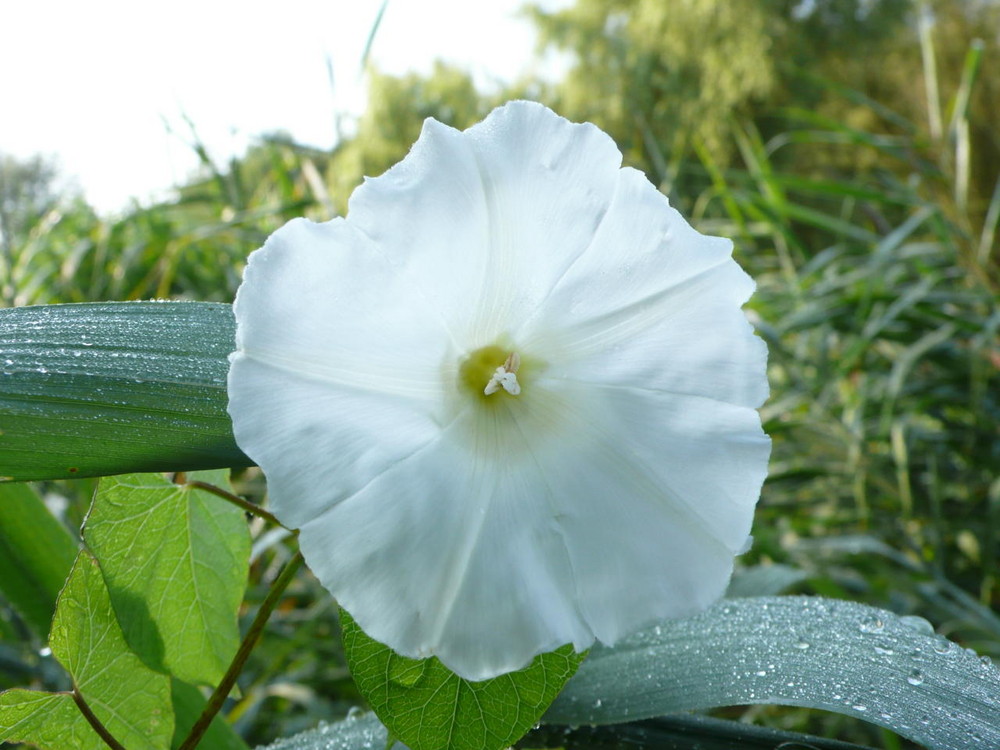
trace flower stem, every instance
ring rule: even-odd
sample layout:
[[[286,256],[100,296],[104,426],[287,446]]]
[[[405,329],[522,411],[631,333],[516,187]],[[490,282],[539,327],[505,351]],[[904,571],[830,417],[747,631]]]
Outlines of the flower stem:
[[[78,687],[74,684],[73,688],[70,694],[83,716],[108,747],[114,750],[126,750],[124,746],[114,738],[114,737],[93,712],[79,691]]]
[[[193,750],[198,744],[221,708],[250,654],[262,634],[271,613],[278,603],[284,591],[303,562],[301,552],[296,552],[272,586],[253,621],[224,677],[210,697],[204,710],[193,726],[188,736],[177,750]]]
[[[255,504],[248,501],[217,486],[201,481],[196,480],[184,482],[186,486],[203,490],[224,499],[233,504],[238,506],[246,512],[264,519],[278,526],[283,526],[275,516]]]

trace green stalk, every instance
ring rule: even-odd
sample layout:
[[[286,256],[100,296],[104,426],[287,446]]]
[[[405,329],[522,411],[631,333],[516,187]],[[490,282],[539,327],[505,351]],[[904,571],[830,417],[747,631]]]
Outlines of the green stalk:
[[[188,736],[177,750],[193,750],[198,744],[230,693],[251,652],[256,645],[272,612],[303,561],[301,552],[296,552],[275,582],[261,606],[224,677],[209,699],[203,712],[193,726]]]

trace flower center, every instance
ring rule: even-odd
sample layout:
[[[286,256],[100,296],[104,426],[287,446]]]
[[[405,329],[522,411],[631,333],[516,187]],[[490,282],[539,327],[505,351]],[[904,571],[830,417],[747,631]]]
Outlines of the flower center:
[[[518,353],[506,350],[494,344],[473,351],[460,367],[459,378],[461,385],[473,394],[483,398],[502,392],[515,396],[520,394],[521,386],[516,376],[521,364],[521,359]]]
[[[516,373],[520,365],[520,357],[516,352],[512,352],[506,359],[503,366],[497,368],[489,381],[485,387],[484,392],[485,395],[491,395],[502,389],[512,395],[518,395],[520,392],[520,385],[517,380]]]

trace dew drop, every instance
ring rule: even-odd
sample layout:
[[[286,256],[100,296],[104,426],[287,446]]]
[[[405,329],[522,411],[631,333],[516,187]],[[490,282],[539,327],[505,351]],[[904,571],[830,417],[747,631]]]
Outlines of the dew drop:
[[[952,651],[953,644],[945,638],[939,635],[936,639],[933,647],[935,652],[939,654],[947,654]]]
[[[934,635],[934,629],[930,622],[922,617],[911,615],[900,617],[900,623],[915,632],[926,635]]]
[[[800,639],[793,644],[796,649],[802,650],[806,650],[810,648],[811,644],[804,640]]]
[[[416,685],[423,677],[426,664],[424,660],[416,660],[399,657],[394,657],[390,663],[388,671],[388,677],[393,682],[408,688]]]
[[[859,628],[861,632],[870,633],[876,633],[881,631],[884,627],[884,622],[879,618],[875,616],[869,616],[861,620],[859,624]]]
[[[918,669],[914,669],[907,675],[907,682],[911,685],[917,686],[922,684],[924,680],[923,673]]]

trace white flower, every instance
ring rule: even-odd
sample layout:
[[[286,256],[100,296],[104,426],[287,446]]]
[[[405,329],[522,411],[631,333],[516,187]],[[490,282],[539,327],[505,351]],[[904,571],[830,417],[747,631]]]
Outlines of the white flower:
[[[607,644],[652,620],[698,612],[721,595],[749,531],[770,448],[755,410],[767,396],[766,349],[740,310],[755,285],[731,258],[731,242],[696,233],[639,171],[621,167],[621,155],[610,138],[591,124],[573,124],[538,104],[513,101],[463,133],[429,119],[408,156],[382,176],[365,182],[350,199],[348,218],[322,224],[293,220],[251,256],[235,303],[237,343],[228,380],[236,440],[267,474],[273,511],[284,524],[301,529],[300,545],[311,569],[368,634],[407,657],[437,656],[458,675],[477,681],[523,667],[534,656],[570,642],[581,651],[598,639]]]

